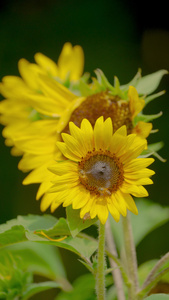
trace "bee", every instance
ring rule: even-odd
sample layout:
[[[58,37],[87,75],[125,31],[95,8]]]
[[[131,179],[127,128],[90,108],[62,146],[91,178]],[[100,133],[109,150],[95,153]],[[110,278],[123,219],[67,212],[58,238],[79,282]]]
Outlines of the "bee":
[[[90,220],[91,219],[90,214],[89,212],[85,214],[83,218],[83,224],[86,220]]]

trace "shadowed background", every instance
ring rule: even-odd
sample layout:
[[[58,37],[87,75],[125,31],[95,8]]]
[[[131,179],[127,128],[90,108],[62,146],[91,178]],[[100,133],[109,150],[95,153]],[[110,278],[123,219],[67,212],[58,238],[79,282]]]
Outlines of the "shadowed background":
[[[147,3],[145,0],[139,3],[134,1],[124,0],[70,1],[62,0],[57,1],[51,0],[46,1],[20,0],[7,0],[0,6],[0,81],[4,75],[19,75],[17,67],[18,60],[23,57],[32,62],[35,52],[41,52],[57,62],[58,57],[64,43],[69,41],[74,45],[78,44],[83,47],[85,55],[85,70],[94,75],[93,71],[97,68],[102,69],[108,79],[112,84],[115,74],[123,85],[132,79],[140,67],[144,76],[160,69],[169,69],[169,27],[166,2],[160,0],[160,6],[147,7]],[[39,205],[35,200],[37,185],[21,186],[25,175],[18,171],[17,166],[19,159],[10,155],[10,149],[4,145],[4,139],[0,135],[0,224],[19,215],[24,215],[29,213],[40,214]],[[169,110],[168,102],[169,94],[169,75],[165,75],[158,90],[166,89],[167,93],[163,96],[148,105],[144,112],[148,114],[154,114],[163,111],[163,117],[154,121],[154,128],[159,128],[159,133],[150,136],[149,141],[154,142],[163,140],[166,146],[159,152],[162,157],[168,158],[169,141],[168,134],[169,128],[168,124]],[[156,231],[145,239],[138,248],[138,262],[151,258],[155,258],[168,251],[166,236],[169,229],[169,223]],[[147,188],[150,194],[149,198],[164,205],[169,205],[168,162],[162,163],[156,159],[153,168],[157,173],[153,177],[154,185]],[[86,270],[77,262],[76,257],[63,251],[63,255],[70,280],[75,278]],[[59,216],[64,214],[64,209],[59,209],[54,215]],[[73,260],[73,271],[68,266]],[[158,244],[156,238],[158,235]]]

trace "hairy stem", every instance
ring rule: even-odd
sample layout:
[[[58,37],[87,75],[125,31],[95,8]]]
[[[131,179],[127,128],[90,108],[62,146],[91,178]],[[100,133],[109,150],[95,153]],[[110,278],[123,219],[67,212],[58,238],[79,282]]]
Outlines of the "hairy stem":
[[[148,283],[146,287],[145,285],[145,288],[140,291],[137,296],[137,299],[140,300],[144,299],[145,297],[148,293],[160,280],[163,276],[169,272],[169,267],[167,268],[166,268],[156,275],[149,284]]]
[[[112,271],[113,276],[115,285],[116,287],[117,295],[117,299],[120,300],[125,300],[125,298],[123,286],[123,282],[121,272],[119,267],[115,261],[111,258],[109,258],[110,264],[113,270]],[[109,219],[106,223],[106,236],[107,250],[111,252],[113,256],[117,258],[117,253],[116,246],[114,242],[113,236],[112,234]]]
[[[99,229],[99,233],[98,250],[98,260],[97,267],[96,282],[96,286],[97,300],[105,300],[105,225],[101,224],[101,222],[100,221]]]
[[[123,228],[124,240],[126,257],[128,273],[129,277],[131,281],[131,286],[129,289],[129,299],[132,300],[137,300],[137,296],[138,286],[138,279],[137,266],[137,262],[136,251],[134,242],[133,237],[131,225],[129,215],[128,213],[126,217],[123,217]]]
[[[168,252],[158,261],[149,274],[143,284],[138,294],[139,296],[143,295],[143,296],[150,291],[153,286],[158,282],[163,275],[163,273],[165,273],[169,272],[169,268],[166,268],[159,273],[157,275],[157,273],[164,264],[168,261],[169,261],[169,252]]]

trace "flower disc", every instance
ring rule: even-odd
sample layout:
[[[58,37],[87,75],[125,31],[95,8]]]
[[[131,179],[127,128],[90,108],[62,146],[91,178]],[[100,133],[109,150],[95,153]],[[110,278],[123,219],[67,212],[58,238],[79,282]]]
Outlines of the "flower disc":
[[[109,152],[107,151],[103,154],[99,154],[99,152],[94,151],[94,153],[88,153],[88,155],[79,162],[79,177],[80,181],[86,188],[92,192],[93,192],[98,195],[111,195],[112,192],[117,190],[120,185],[122,184],[123,180],[123,169],[122,165],[116,157]]]

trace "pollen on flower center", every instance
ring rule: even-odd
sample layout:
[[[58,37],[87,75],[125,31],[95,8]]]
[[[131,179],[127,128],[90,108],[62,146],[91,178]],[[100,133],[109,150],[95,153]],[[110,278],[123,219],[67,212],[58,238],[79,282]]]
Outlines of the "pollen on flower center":
[[[108,151],[103,152],[101,151],[97,151],[93,150],[93,152],[88,152],[87,156],[79,162],[79,177],[80,181],[87,189],[96,194],[101,195],[111,195],[111,193],[117,190],[123,181],[123,167],[121,163],[117,157],[113,154]]]
[[[106,120],[109,116],[111,119],[113,124],[114,132],[123,125],[126,125],[128,133],[128,134],[131,133],[133,127],[131,118],[131,114],[128,101],[125,101],[116,96],[111,95],[107,90],[106,92],[102,92],[91,95],[86,98],[73,112],[71,116],[69,121],[73,121],[72,122],[79,127],[83,119],[87,118],[90,122],[93,127],[97,119],[101,116],[103,116]],[[62,132],[70,133],[69,132],[69,126],[67,123],[67,125]]]

